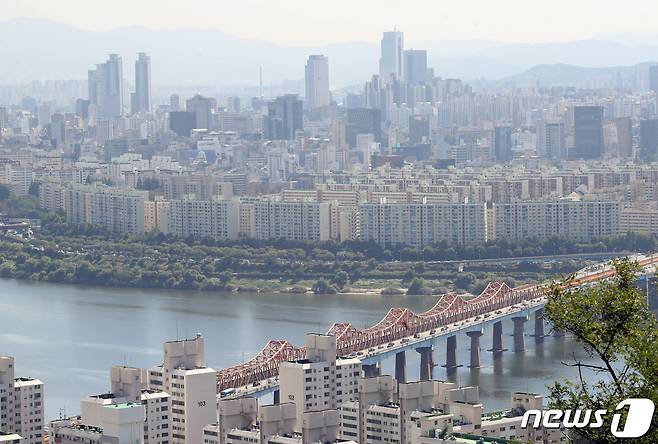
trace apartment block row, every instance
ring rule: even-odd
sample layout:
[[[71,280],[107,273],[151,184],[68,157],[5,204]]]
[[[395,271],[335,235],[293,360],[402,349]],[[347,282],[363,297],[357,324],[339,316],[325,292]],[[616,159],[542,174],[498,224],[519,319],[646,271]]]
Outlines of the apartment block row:
[[[40,203],[43,208],[54,210],[64,209],[69,223],[73,225],[97,225],[116,233],[135,234],[158,232],[184,237],[227,239],[250,238],[263,240],[282,239],[303,241],[354,240],[371,241],[383,246],[402,245],[421,247],[443,242],[454,245],[477,244],[496,239],[520,240],[527,238],[545,239],[554,235],[581,241],[633,232],[656,233],[658,228],[652,215],[656,210],[655,206],[622,208],[622,204],[614,200],[590,200],[577,195],[555,200],[496,203],[488,207],[485,203],[389,202],[386,197],[377,202],[367,202],[354,205],[305,199],[285,200],[279,196],[200,200],[189,198],[169,200],[149,200],[146,192],[105,186],[61,185],[48,182],[40,187]]]

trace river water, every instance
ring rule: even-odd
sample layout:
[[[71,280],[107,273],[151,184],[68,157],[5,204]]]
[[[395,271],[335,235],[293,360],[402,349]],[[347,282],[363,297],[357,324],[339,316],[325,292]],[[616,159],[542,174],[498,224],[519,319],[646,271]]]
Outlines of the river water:
[[[79,400],[85,395],[109,391],[109,368],[117,363],[147,368],[161,361],[163,341],[194,336],[198,331],[205,337],[207,365],[218,369],[236,364],[253,356],[269,339],[282,338],[301,346],[306,332],[325,332],[334,321],[350,322],[359,327],[376,323],[392,306],[405,306],[417,311],[426,310],[436,302],[436,297],[254,294],[210,293],[87,287],[7,280],[0,280],[0,355],[15,355],[17,376],[32,376],[45,382],[45,411],[47,420],[57,417],[62,409],[68,414],[79,414]],[[528,391],[546,394],[546,386],[559,377],[576,377],[576,370],[560,363],[584,352],[572,339],[547,337],[544,343],[537,345],[531,335],[534,322],[526,323],[526,353],[506,352],[496,360],[485,350],[491,347],[491,330],[482,337],[482,368],[475,370],[467,368],[470,344],[466,335],[458,336],[458,362],[464,365],[453,375],[447,375],[442,365],[445,360],[445,345],[440,343],[435,352],[435,379],[456,379],[462,385],[475,384],[480,386],[480,395],[486,411],[507,407],[513,391]],[[419,354],[407,352],[408,377],[411,381],[418,378]],[[511,350],[511,323],[504,325],[504,344]],[[394,358],[383,362],[384,373],[393,374]]]

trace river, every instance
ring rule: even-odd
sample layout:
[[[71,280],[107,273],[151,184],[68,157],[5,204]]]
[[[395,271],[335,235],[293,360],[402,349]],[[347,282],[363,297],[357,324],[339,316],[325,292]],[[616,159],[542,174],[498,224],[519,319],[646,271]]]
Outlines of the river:
[[[210,293],[89,287],[0,280],[0,355],[16,356],[16,375],[39,378],[45,382],[45,420],[56,418],[62,409],[68,415],[79,413],[79,400],[85,395],[109,391],[109,367],[118,364],[146,367],[161,362],[163,341],[192,336],[199,331],[205,337],[207,365],[219,369],[247,360],[259,351],[268,339],[283,338],[301,346],[306,332],[325,332],[334,321],[350,322],[358,326],[373,325],[392,307],[405,306],[417,311],[424,311],[435,303],[437,297],[254,294]],[[465,335],[458,337],[458,362],[462,364],[453,378],[463,385],[478,384],[485,411],[508,407],[513,391],[528,391],[546,394],[546,386],[558,377],[576,377],[576,371],[561,364],[575,353],[582,356],[582,349],[572,339],[547,337],[543,344],[536,345],[528,330],[526,339],[527,349],[525,353],[506,352],[494,361],[486,349],[491,347],[491,330],[481,338],[483,368],[473,371],[468,368],[469,344]],[[419,354],[407,353],[408,378],[418,378]],[[511,324],[504,324],[504,346],[511,349]],[[440,344],[435,353],[436,364],[444,364],[445,345]],[[383,361],[384,373],[393,374],[394,359]],[[439,365],[435,369],[434,378],[447,379],[446,370]],[[528,322],[526,328],[531,329],[534,323]]]

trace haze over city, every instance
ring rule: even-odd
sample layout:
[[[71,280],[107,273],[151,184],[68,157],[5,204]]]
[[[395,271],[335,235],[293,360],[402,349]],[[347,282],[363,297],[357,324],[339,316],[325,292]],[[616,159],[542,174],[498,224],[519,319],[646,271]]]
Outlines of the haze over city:
[[[658,443],[658,320],[658,33],[653,22],[658,9],[652,2],[562,1],[351,1],[64,1],[5,0],[0,10],[0,444],[397,444],[608,443],[625,436],[647,444]]]

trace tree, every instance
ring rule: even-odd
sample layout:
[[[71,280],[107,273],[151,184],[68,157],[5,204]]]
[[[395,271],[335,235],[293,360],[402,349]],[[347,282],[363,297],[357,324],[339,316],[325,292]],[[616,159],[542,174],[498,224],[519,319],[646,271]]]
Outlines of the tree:
[[[313,284],[312,289],[313,293],[318,294],[335,294],[336,290],[326,279],[320,279]]]
[[[420,295],[424,294],[424,282],[422,279],[418,278],[414,278],[411,282],[411,283],[407,290],[407,295]]]
[[[596,359],[596,364],[586,364],[574,357],[574,362],[565,364],[578,368],[579,376],[577,381],[556,382],[550,389],[550,409],[578,409],[607,410],[604,427],[598,428],[583,428],[577,430],[578,437],[587,441],[604,442],[618,442],[610,433],[611,418],[618,403],[626,398],[648,398],[658,405],[658,322],[647,306],[645,295],[634,286],[639,268],[637,264],[628,260],[615,260],[613,264],[616,272],[613,278],[587,287],[571,287],[573,278],[551,285],[544,315],[557,330],[571,333],[583,346],[588,357]],[[651,430],[635,442],[658,443],[658,416],[654,415]]]
[[[350,277],[348,273],[344,271],[340,270],[342,271],[339,271],[334,275],[333,282],[336,286],[339,289],[343,289],[348,282],[350,281]]]

